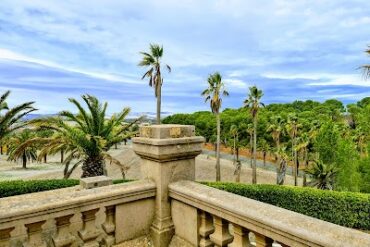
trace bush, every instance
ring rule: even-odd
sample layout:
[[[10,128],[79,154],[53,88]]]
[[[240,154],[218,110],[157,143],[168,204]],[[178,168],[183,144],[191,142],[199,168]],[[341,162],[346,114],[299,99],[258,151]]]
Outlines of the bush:
[[[24,194],[44,191],[58,189],[62,188],[71,187],[79,184],[79,180],[75,179],[52,179],[48,180],[22,180],[6,181],[0,182],[0,198],[18,195]],[[113,184],[123,183],[131,180],[116,179],[118,180],[113,180]]]
[[[203,184],[219,189],[243,196],[280,207],[303,214],[340,225],[348,227],[366,230],[370,230],[370,195],[366,194],[350,192],[343,192],[320,190],[312,188],[307,188],[289,186],[267,185],[253,185],[219,182],[203,182]]]

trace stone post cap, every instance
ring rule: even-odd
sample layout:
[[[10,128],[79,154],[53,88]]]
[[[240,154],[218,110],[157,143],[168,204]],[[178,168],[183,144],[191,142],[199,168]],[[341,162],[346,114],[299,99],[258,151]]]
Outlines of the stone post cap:
[[[195,136],[195,127],[191,125],[185,125],[169,124],[165,124],[163,125],[159,125],[143,126],[139,128],[140,137],[142,137],[154,139],[162,139],[175,138],[188,137]]]
[[[161,125],[141,126],[139,132],[141,137],[136,137],[132,139],[133,145],[133,151],[142,158],[159,161],[159,162],[193,158],[202,152],[202,148],[201,146],[204,141],[204,138],[200,136],[195,136],[195,127],[190,125],[174,125]]]

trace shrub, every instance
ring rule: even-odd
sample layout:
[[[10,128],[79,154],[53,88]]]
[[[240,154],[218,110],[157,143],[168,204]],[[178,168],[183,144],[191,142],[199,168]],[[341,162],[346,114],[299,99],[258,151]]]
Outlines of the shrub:
[[[44,191],[58,189],[62,188],[71,187],[79,184],[79,180],[75,179],[52,179],[48,180],[22,180],[6,181],[0,182],[0,198],[18,195],[24,194]],[[118,180],[113,180],[113,184],[123,183],[131,180],[116,179]]]
[[[289,186],[267,185],[252,185],[221,182],[203,182],[203,184],[219,189],[243,196],[280,207],[303,214],[340,225],[348,227],[366,230],[370,230],[370,195],[368,194],[349,192],[325,191],[312,188],[306,188]]]

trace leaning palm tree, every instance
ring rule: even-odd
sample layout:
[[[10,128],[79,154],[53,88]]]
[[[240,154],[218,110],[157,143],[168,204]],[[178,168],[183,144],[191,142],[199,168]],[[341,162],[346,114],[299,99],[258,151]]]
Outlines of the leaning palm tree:
[[[338,173],[338,169],[333,166],[334,165],[324,164],[321,160],[317,160],[312,163],[311,167],[307,168],[306,171],[307,174],[311,175],[311,180],[308,184],[309,186],[314,187],[325,190],[333,190],[334,188],[336,174]]]
[[[117,160],[109,155],[108,151],[113,145],[131,137],[134,133],[129,131],[130,127],[138,121],[134,121],[129,124],[124,124],[124,119],[130,113],[130,108],[123,108],[121,112],[113,115],[107,119],[106,112],[108,105],[107,103],[102,104],[95,96],[85,95],[81,97],[86,105],[86,109],[76,99],[68,99],[77,108],[78,112],[76,115],[68,111],[62,111],[59,116],[34,120],[32,123],[40,129],[51,129],[55,133],[50,137],[38,137],[30,140],[22,145],[28,145],[34,141],[43,145],[39,154],[39,160],[46,154],[55,154],[63,151],[66,155],[64,162],[65,165],[64,176],[68,177],[78,165],[82,164],[82,177],[100,176],[106,174],[105,169],[105,161],[109,161],[122,167],[125,167]],[[74,165],[69,169],[70,164],[74,161]]]
[[[257,183],[257,173],[256,169],[257,153],[257,129],[258,113],[260,108],[265,106],[264,105],[261,101],[263,94],[262,90],[259,89],[255,86],[253,86],[249,88],[249,93],[248,97],[244,102],[244,106],[250,109],[251,114],[253,119],[253,156],[252,177],[252,183],[255,184]]]
[[[370,78],[370,64],[367,64],[360,67],[362,68],[364,72],[365,78]],[[367,50],[364,51],[369,55],[370,55],[370,47],[369,45]]]
[[[142,77],[142,79],[147,78],[149,79],[149,86],[154,88],[155,94],[157,101],[156,118],[157,124],[161,124],[161,90],[163,82],[162,70],[161,65],[161,61],[163,54],[163,47],[156,44],[150,44],[150,52],[141,52],[143,57],[138,66],[147,67],[150,69],[146,71]],[[168,72],[171,72],[171,67],[166,64],[166,69],[167,67]]]
[[[277,168],[277,181],[276,181],[278,185],[283,185],[285,180],[287,165],[288,159],[289,161],[289,156],[286,151],[286,147],[284,145],[283,147],[279,147],[279,148],[276,152],[278,157],[279,157]]]
[[[222,96],[228,96],[229,94],[225,89],[220,73],[216,72],[210,75],[207,80],[208,88],[203,91],[201,95],[205,97],[205,102],[209,101],[212,112],[216,117],[217,127],[217,131],[216,152],[216,181],[221,181],[220,166],[220,111],[222,104]]]
[[[35,111],[36,109],[32,107],[34,102],[27,102],[16,106],[10,109],[6,101],[11,91],[6,91],[0,98],[0,142],[8,135],[19,129],[24,127],[28,123],[22,120],[22,118],[31,112]]]
[[[37,159],[37,147],[35,143],[25,146],[21,145],[21,144],[26,142],[34,137],[35,137],[35,135],[33,131],[29,129],[25,129],[23,130],[15,133],[11,136],[8,138],[7,142],[9,149],[9,154],[8,159],[9,161],[13,161],[22,160],[22,165],[23,169],[27,169],[27,162],[32,161],[36,161]]]

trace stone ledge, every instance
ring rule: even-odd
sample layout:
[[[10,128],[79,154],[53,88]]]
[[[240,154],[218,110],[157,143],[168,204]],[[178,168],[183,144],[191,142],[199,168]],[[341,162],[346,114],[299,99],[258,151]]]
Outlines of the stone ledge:
[[[111,185],[113,184],[112,180],[110,177],[104,176],[95,176],[97,177],[92,177],[84,178],[80,179],[80,184],[81,188],[85,189],[89,189],[106,186]]]
[[[31,218],[37,216],[47,218],[49,214],[56,213],[55,218],[58,213],[65,215],[67,210],[73,209],[79,207],[93,208],[100,203],[104,203],[108,205],[115,205],[118,203],[123,203],[146,198],[154,197],[156,193],[156,187],[155,183],[149,180],[144,180],[140,181],[131,182],[86,190],[81,190],[79,186],[68,188],[16,196],[8,197],[0,199],[0,224],[4,224],[19,219]]]
[[[169,184],[169,195],[174,199],[222,218],[246,228],[252,231],[258,232],[277,241],[283,242],[289,246],[318,246],[322,247],[341,246],[351,246],[355,247],[370,246],[370,235],[353,229],[343,227],[281,208],[213,188],[190,181],[181,181]]]

